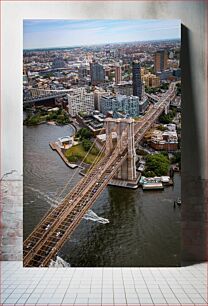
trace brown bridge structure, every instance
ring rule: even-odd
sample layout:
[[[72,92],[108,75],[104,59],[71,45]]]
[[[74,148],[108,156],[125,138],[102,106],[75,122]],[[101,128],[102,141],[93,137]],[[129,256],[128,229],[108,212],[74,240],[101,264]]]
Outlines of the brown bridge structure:
[[[93,204],[112,179],[125,180],[131,182],[136,181],[136,159],[135,146],[141,141],[145,134],[165,109],[167,111],[171,101],[176,97],[176,83],[171,83],[168,90],[160,99],[156,104],[150,106],[141,121],[137,122],[133,118],[125,119],[118,119],[108,118],[105,120],[106,138],[106,142],[101,151],[104,156],[95,165],[91,167],[87,173],[65,197],[57,207],[50,209],[40,222],[24,242],[23,247],[23,261],[24,267],[48,267],[50,263],[81,221],[86,212],[91,208]],[[112,140],[112,132],[117,132],[117,141]]]

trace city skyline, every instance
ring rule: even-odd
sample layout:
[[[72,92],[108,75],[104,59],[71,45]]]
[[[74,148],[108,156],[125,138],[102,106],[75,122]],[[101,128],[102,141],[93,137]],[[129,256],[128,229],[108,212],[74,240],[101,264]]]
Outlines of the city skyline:
[[[23,45],[24,49],[46,48],[71,47],[90,45],[104,44],[140,41],[149,41],[171,39],[180,39],[180,20],[175,19],[171,20],[156,20],[150,19],[134,20],[136,19],[128,20],[93,20],[95,19],[87,20],[62,20],[49,20],[23,20],[23,27],[24,37]]]
[[[109,39],[116,33],[122,32],[124,36],[130,29],[137,34],[143,28],[155,29],[175,27],[173,23],[154,21],[141,20],[132,22],[104,21],[63,22],[59,32],[70,25],[73,29],[71,37],[77,37],[74,32],[84,33],[88,42],[88,47],[67,47],[39,48],[23,52],[23,75],[24,151],[26,170],[24,174],[24,227],[23,262],[25,267],[43,267],[50,266],[60,254],[64,264],[73,267],[102,267],[160,265],[180,265],[179,235],[180,231],[175,229],[180,220],[172,220],[172,205],[175,211],[181,204],[180,182],[181,156],[180,152],[181,134],[181,93],[180,40],[162,37],[158,40],[142,42],[106,43],[102,35],[102,45],[91,46],[90,32],[106,34]],[[145,217],[145,227],[137,213],[147,207],[145,215],[149,216],[151,201],[157,209],[156,218]],[[93,234],[89,229],[87,219],[103,223],[104,231],[96,226]],[[165,247],[171,251],[163,258],[157,256],[165,240],[170,244]],[[42,21],[38,21],[35,29],[31,23],[31,30],[37,34],[43,27]],[[50,25],[45,25],[53,38],[55,21],[49,21]],[[39,205],[49,212],[43,221]],[[51,203],[60,203],[51,210],[47,208],[51,197]],[[152,225],[155,236],[149,240],[149,229]],[[152,246],[147,252],[152,256],[146,256],[146,241]],[[161,191],[160,197],[156,199],[153,190]],[[162,237],[160,245],[155,246],[158,236]],[[72,187],[70,182],[77,177],[76,186]],[[34,207],[34,222],[29,220]],[[119,244],[114,244],[114,235],[119,238]],[[61,196],[57,200],[57,186]],[[72,235],[76,235],[77,243],[73,241]],[[163,229],[159,235],[155,228]],[[82,29],[85,25],[88,35]],[[119,194],[113,186],[119,187]],[[145,40],[152,38],[147,34]],[[170,239],[172,232],[174,239]],[[149,190],[153,191],[146,196]]]

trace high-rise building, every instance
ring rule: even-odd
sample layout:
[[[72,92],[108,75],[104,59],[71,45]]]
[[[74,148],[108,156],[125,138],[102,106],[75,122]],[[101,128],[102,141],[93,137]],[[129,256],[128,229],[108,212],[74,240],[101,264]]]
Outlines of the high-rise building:
[[[79,112],[85,112],[89,113],[93,112],[94,108],[94,93],[92,92],[88,93],[85,89],[86,88],[78,88],[78,89],[74,91],[70,94],[68,94],[68,107],[69,113],[72,117],[76,116]]]
[[[101,112],[105,115],[109,112],[120,112],[124,115],[130,116],[131,117],[135,117],[139,116],[140,112],[139,105],[139,99],[138,97],[121,95],[102,95],[100,101],[100,108]]]
[[[132,75],[133,87],[133,96],[138,96],[141,101],[142,95],[142,85],[141,74],[141,70],[139,61],[135,61],[133,62],[132,63],[132,71],[133,77]]]
[[[154,67],[155,73],[160,72],[161,72],[167,69],[167,65],[168,55],[167,50],[159,50],[155,53],[154,60]]]
[[[115,82],[116,84],[120,84],[120,83],[122,80],[122,72],[120,64],[119,66],[118,64],[115,68]]]
[[[102,65],[94,61],[90,65],[91,81],[92,85],[96,85],[96,84],[104,82],[105,78],[105,73],[104,69]]]
[[[81,65],[78,70],[78,75],[80,79],[86,77],[87,77],[88,73],[88,67],[86,66]]]

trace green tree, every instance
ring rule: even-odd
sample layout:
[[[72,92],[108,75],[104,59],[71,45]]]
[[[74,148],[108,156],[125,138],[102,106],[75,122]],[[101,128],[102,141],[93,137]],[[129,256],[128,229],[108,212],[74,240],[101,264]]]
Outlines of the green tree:
[[[78,161],[78,157],[75,155],[70,155],[72,156],[67,156],[68,161],[71,162],[77,162]]]
[[[92,135],[91,131],[89,129],[85,128],[81,128],[76,134],[76,137],[79,137],[81,140],[86,139],[90,139]]]
[[[170,163],[168,157],[163,154],[155,154],[153,155],[149,155],[146,157],[145,174],[146,175],[147,173],[147,176],[149,171],[150,171],[154,172],[156,176],[166,175],[168,172],[169,167]]]
[[[166,151],[161,151],[160,154],[161,154],[168,158],[168,152]]]
[[[181,152],[175,152],[171,160],[171,162],[172,164],[179,163],[180,165],[181,161]]]
[[[35,115],[29,118],[28,119],[27,124],[30,125],[37,125],[40,121],[40,116],[39,115]]]
[[[171,123],[177,112],[177,111],[178,110],[175,109],[171,110],[168,114],[164,114],[164,112],[159,118],[159,122],[165,124]]]
[[[86,139],[83,139],[82,142],[83,147],[85,151],[89,151],[89,149],[90,149],[92,144],[90,140]]]
[[[169,88],[169,83],[163,83],[160,87],[161,89],[166,90]]]

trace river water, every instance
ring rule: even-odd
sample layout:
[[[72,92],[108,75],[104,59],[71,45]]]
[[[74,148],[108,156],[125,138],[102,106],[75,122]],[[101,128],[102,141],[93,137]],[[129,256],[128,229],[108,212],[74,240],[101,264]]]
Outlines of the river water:
[[[151,266],[180,266],[180,207],[173,208],[173,201],[180,196],[180,189],[181,179],[179,174],[174,175],[174,186],[166,188],[162,191],[144,191],[140,188],[132,190],[115,187],[107,187],[95,203],[92,208],[60,251],[58,255],[73,267],[128,267]],[[46,124],[33,127],[24,127],[24,239],[28,236],[51,206],[55,206],[65,193],[59,197],[61,191],[68,181],[70,183],[65,192],[69,191],[81,178],[76,169],[72,170],[66,166],[57,153],[50,148],[49,141],[56,141],[59,137],[73,134],[72,126],[51,126]]]

